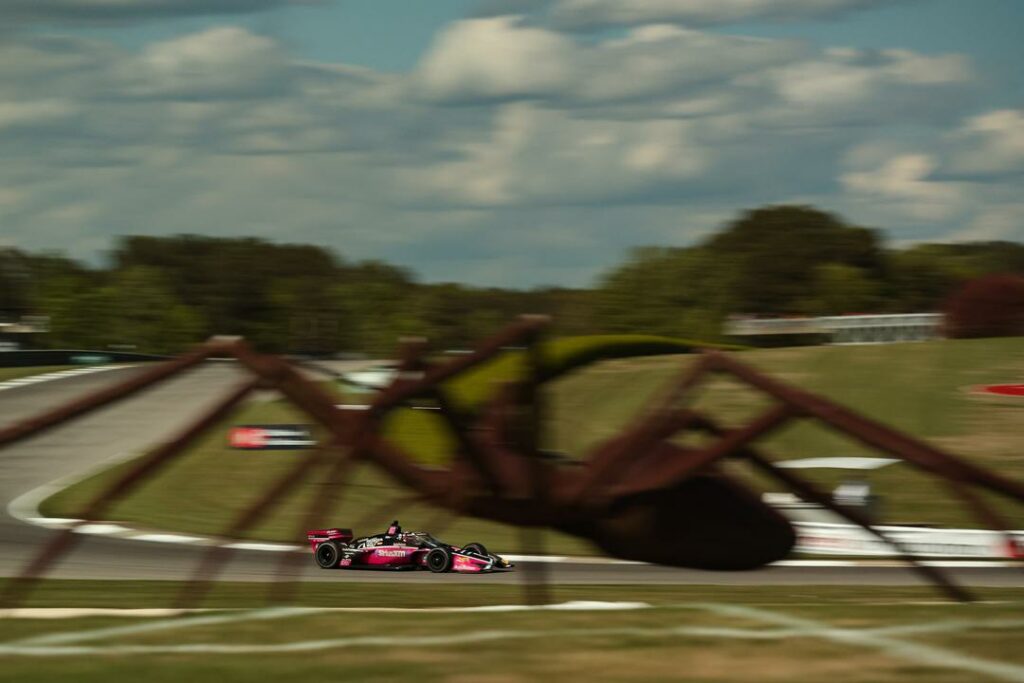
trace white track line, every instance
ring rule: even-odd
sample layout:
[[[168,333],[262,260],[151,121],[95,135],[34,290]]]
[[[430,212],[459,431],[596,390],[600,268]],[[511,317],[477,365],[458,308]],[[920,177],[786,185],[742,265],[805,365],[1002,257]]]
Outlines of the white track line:
[[[27,376],[0,382],[0,391],[12,389],[50,381],[63,379],[105,371],[122,368],[129,367],[129,365],[120,364],[116,365],[93,366]]]
[[[82,608],[74,607],[22,607],[0,609],[0,619],[39,619],[50,620],[73,619],[96,617],[117,617],[140,618],[170,617],[181,616],[186,614],[219,611],[209,608],[108,608],[86,607]]]
[[[339,608],[275,608],[170,619],[147,623],[46,635],[0,644],[0,655],[44,657],[106,655],[291,653],[360,647],[432,647],[524,639],[621,636],[640,637],[691,637],[762,640],[783,640],[796,637],[815,638],[876,650],[891,657],[930,667],[967,671],[973,674],[1016,683],[1024,683],[1024,666],[957,653],[944,648],[894,638],[893,634],[920,634],[978,629],[1018,628],[1024,624],[1022,619],[981,620],[961,620],[870,629],[836,628],[827,623],[758,608],[710,603],[678,606],[733,618],[753,620],[772,627],[745,628],[677,626],[661,628],[629,627],[589,629],[475,631],[434,636],[365,636],[282,643],[251,643],[231,644],[203,643],[155,645],[78,645],[89,641],[184,629],[192,627],[305,616],[335,611]],[[580,602],[532,608],[516,605],[469,608],[438,608],[447,611],[462,611],[542,609],[641,609],[651,607],[643,603],[592,603]],[[404,611],[435,611],[410,609]]]
[[[959,670],[1015,683],[1024,683],[1024,667],[1015,664],[979,658],[928,645],[900,640],[871,631],[835,628],[826,623],[765,610],[732,605],[704,604],[690,607],[727,616],[751,619],[772,625],[776,628],[744,628],[677,626],[661,628],[628,627],[588,629],[475,631],[434,636],[364,636],[283,643],[128,645],[87,646],[70,644],[99,638],[171,630],[195,625],[300,616],[302,608],[279,608],[234,615],[220,615],[163,621],[157,623],[42,636],[0,645],[0,655],[48,657],[102,655],[291,653],[353,648],[384,647],[433,647],[527,639],[624,636],[635,637],[687,637],[760,640],[783,640],[795,637],[817,638],[878,650],[889,656],[929,667]],[[312,612],[321,612],[316,608],[308,608]]]
[[[1024,666],[957,653],[946,648],[905,641],[867,630],[860,630],[836,628],[826,623],[766,610],[735,605],[704,604],[696,606],[717,614],[757,620],[775,626],[804,631],[803,635],[850,645],[856,645],[878,650],[890,656],[927,666],[962,670],[1016,683],[1024,683]]]
[[[890,636],[895,635],[921,635],[972,630],[1019,628],[1024,627],[1024,619],[997,619],[993,620],[953,620],[919,624],[910,624],[870,629],[870,634]]]
[[[488,613],[542,611],[627,611],[653,608],[649,604],[641,602],[568,601],[570,602],[534,606],[517,604],[505,605],[489,605],[462,607],[426,607],[412,608],[390,607],[325,607],[309,608],[318,613],[441,614],[464,613]],[[0,609],[0,618],[23,619],[69,619],[99,616],[148,617],[176,617],[190,614],[214,612],[223,613],[253,613],[248,609],[185,608],[84,608],[39,607],[35,608],[14,608]]]
[[[100,462],[81,471],[68,474],[34,488],[16,497],[7,504],[7,511],[10,516],[31,525],[53,528],[61,528],[82,522],[78,519],[50,518],[43,516],[38,506],[49,497],[95,474],[132,457],[132,452],[122,452],[105,459]]]
[[[245,621],[260,621],[309,615],[320,612],[320,608],[294,607],[279,607],[234,613],[209,615],[162,620],[155,622],[64,633],[48,634],[29,638],[8,644],[14,646],[60,645],[85,641],[111,638],[121,636],[131,636],[200,626],[217,625]]]
[[[504,605],[489,605],[462,607],[422,607],[412,608],[390,607],[323,607],[311,608],[317,613],[443,614],[464,613],[488,613],[546,611],[627,611],[653,608],[649,604],[640,602],[569,601],[569,602],[535,606],[518,604]],[[14,608],[0,609],[0,618],[23,619],[69,619],[99,616],[148,617],[176,617],[190,614],[211,612],[226,613],[254,612],[249,609],[183,608],[84,608],[39,607],[35,608]]]
[[[751,639],[766,639],[765,629],[759,631],[738,629],[695,627],[670,627],[666,628],[627,628],[540,630],[519,631],[509,630],[477,631],[435,636],[367,636],[284,643],[233,644],[200,643],[176,645],[53,646],[49,645],[0,644],[0,656],[33,656],[38,657],[108,655],[199,654],[291,653],[354,648],[385,647],[391,648],[434,647],[526,639],[600,636],[660,637],[669,636],[723,637]]]

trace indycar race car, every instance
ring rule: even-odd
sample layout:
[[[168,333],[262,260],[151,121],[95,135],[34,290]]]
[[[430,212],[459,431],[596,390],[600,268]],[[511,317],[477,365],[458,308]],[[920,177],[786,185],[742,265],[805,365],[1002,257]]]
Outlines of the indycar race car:
[[[414,569],[426,568],[435,573],[451,572],[474,573],[509,570],[515,565],[500,557],[492,554],[480,543],[470,543],[461,547],[443,543],[425,532],[404,532],[396,519],[385,533],[355,539],[351,530],[339,528],[312,530],[307,533],[317,565],[324,569],[343,568]]]

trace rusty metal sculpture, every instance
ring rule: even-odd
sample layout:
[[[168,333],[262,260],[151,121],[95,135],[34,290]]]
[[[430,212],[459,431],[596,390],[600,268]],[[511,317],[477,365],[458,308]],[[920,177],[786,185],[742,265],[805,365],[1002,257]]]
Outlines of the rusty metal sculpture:
[[[258,354],[241,340],[213,340],[190,354],[155,367],[130,380],[0,432],[0,447],[116,400],[216,356],[233,357],[256,377],[233,390],[221,403],[171,441],[146,456],[94,500],[81,514],[82,523],[99,520],[110,505],[161,468],[257,388],[274,388],[329,431],[330,440],[284,476],[240,514],[222,535],[238,539],[262,520],[311,470],[326,465],[333,485],[320,488],[295,536],[316,525],[359,463],[374,463],[413,492],[410,501],[427,502],[450,512],[525,528],[523,542],[540,551],[540,535],[529,530],[555,529],[590,541],[614,557],[680,567],[719,570],[757,569],[787,556],[796,541],[791,524],[719,465],[726,458],[742,459],[807,500],[815,502],[889,542],[916,570],[956,600],[970,599],[968,593],[877,529],[862,514],[840,507],[808,481],[777,467],[752,445],[756,440],[795,420],[812,419],[944,480],[987,526],[1006,532],[1010,525],[968,487],[978,487],[1024,504],[1024,487],[815,395],[777,381],[724,353],[707,350],[627,428],[572,464],[551,457],[542,450],[543,385],[592,361],[668,350],[612,344],[554,358],[542,343],[546,318],[525,317],[481,344],[474,352],[439,364],[427,360],[425,342],[411,339],[402,345],[398,377],[361,412],[339,410],[330,395],[281,358]],[[458,443],[448,468],[425,468],[387,438],[380,426],[385,417],[413,401],[432,401]],[[724,373],[771,397],[775,404],[743,428],[727,429],[691,406],[699,384],[714,373]],[[503,384],[484,404],[468,409],[452,400],[450,381],[509,352],[518,355],[524,368],[517,380]],[[59,532],[9,588],[9,599],[47,571],[75,542],[74,527]],[[231,550],[210,548],[184,597],[194,599],[222,565]],[[701,432],[712,439],[701,447],[681,445],[676,437],[690,432]],[[544,574],[530,575],[531,601],[544,600]],[[285,556],[280,577],[298,556]]]

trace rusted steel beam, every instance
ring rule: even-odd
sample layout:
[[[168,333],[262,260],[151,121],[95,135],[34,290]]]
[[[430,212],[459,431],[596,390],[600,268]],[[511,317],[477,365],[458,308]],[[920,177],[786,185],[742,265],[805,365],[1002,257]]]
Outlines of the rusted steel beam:
[[[899,557],[929,581],[938,586],[950,597],[959,601],[969,601],[973,599],[969,593],[955,584],[938,569],[922,563],[906,546],[875,528],[869,519],[857,511],[837,505],[830,496],[822,492],[811,483],[788,471],[777,467],[757,449],[748,445],[737,450],[736,455],[751,462],[756,468],[787,486],[802,498],[819,505],[844,518],[874,535],[893,547]],[[723,428],[706,415],[698,415],[694,423],[696,427],[721,438],[735,431]]]
[[[357,450],[359,454],[367,453],[366,457],[383,468],[386,472],[403,485],[416,490],[431,500],[441,502],[448,487],[448,470],[429,468],[417,465],[406,452],[386,438],[372,433],[365,435],[362,443],[366,445]]]
[[[387,450],[387,444],[380,444],[374,433],[375,417],[364,412],[352,419],[333,423],[339,443],[348,446],[345,450],[338,450],[325,484],[320,487],[295,533],[297,537],[303,537],[309,529],[319,526],[322,517],[332,505],[336,505],[356,468],[367,456],[375,460],[390,473],[408,486],[415,488],[426,485],[426,477],[420,477],[422,468],[418,467],[402,454],[396,456]],[[293,586],[282,581],[295,573],[301,560],[299,555],[287,554],[282,557],[278,565],[275,584],[271,587],[270,598],[281,603],[290,597]],[[403,341],[400,351],[399,375],[398,384],[405,382],[402,373],[407,372],[420,365],[425,345],[419,340],[408,339]],[[300,377],[291,378],[290,386],[278,385],[286,393],[293,385],[297,394],[305,391],[301,384],[308,384]],[[318,400],[314,392],[307,392],[307,398],[314,401]]]
[[[246,391],[269,384],[329,432],[333,447],[322,448],[280,478],[237,517],[225,533],[237,537],[256,524],[308,474],[321,467],[330,471],[305,512],[297,537],[323,522],[322,517],[350,487],[357,464],[371,462],[413,492],[408,501],[432,503],[455,516],[465,514],[520,526],[522,547],[528,552],[543,552],[542,528],[558,528],[588,539],[621,556],[684,566],[747,568],[762,565],[784,555],[792,545],[792,528],[767,507],[744,506],[749,493],[714,466],[722,457],[742,456],[806,497],[832,509],[832,500],[798,477],[776,468],[749,445],[797,416],[816,418],[844,434],[894,454],[946,480],[955,492],[993,526],[998,516],[965,485],[973,483],[1024,501],[1024,487],[978,468],[809,393],[777,381],[715,351],[700,357],[652,401],[652,408],[619,435],[598,446],[581,467],[557,467],[543,457],[545,398],[543,385],[568,366],[544,357],[541,336],[548,319],[526,317],[482,343],[473,353],[436,366],[425,362],[422,340],[407,340],[401,351],[398,377],[361,413],[338,410],[334,397],[285,361],[256,353],[242,341],[211,343],[189,356],[152,370],[117,387],[51,413],[46,423],[8,432],[9,441],[40,430],[198,363],[202,354],[227,353],[256,375]],[[677,510],[690,519],[706,506],[716,510],[704,524],[765,540],[769,531],[779,538],[739,558],[696,552],[695,536],[678,536],[676,548],[669,553],[645,553],[616,529],[617,515],[627,511]],[[410,454],[383,435],[384,418],[411,399],[433,397],[459,445],[451,468],[422,468]],[[741,429],[723,430],[684,407],[695,386],[710,372],[724,372],[776,398],[780,403]],[[505,385],[483,410],[461,413],[443,383],[498,356],[512,346],[524,357],[525,376]],[[96,520],[116,499],[172,459],[183,443],[155,452],[96,501],[83,516]],[[192,590],[182,594],[184,600],[198,597],[227,555],[213,550],[199,567]],[[717,430],[718,440],[702,448],[682,448],[669,441],[676,433],[693,428]],[[523,571],[527,602],[547,602],[544,571],[528,562]],[[966,594],[895,544],[908,562],[959,600]],[[291,577],[302,554],[283,555],[277,578]],[[59,557],[74,542],[69,530],[50,545]],[[181,436],[191,438],[218,418],[211,413]],[[836,512],[876,533],[868,522],[838,508]],[[38,559],[31,579],[56,560]],[[641,521],[638,530],[651,536],[659,531]],[[279,599],[293,586],[278,583],[275,590]],[[600,360],[600,352],[587,355],[588,360]],[[747,509],[747,517],[731,511]]]
[[[587,467],[580,476],[574,491],[570,492],[570,498],[576,500],[587,497],[616,478],[645,454],[656,442],[669,437],[672,433],[686,429],[691,414],[678,406],[687,396],[707,375],[712,363],[711,357],[703,354],[672,382],[648,402],[648,407],[639,414],[647,416],[627,431],[605,442],[586,461]]]
[[[458,448],[456,455],[466,460],[470,467],[478,474],[486,488],[494,495],[501,495],[506,492],[507,487],[491,460],[488,453],[473,436],[470,423],[452,403],[448,398],[446,392],[439,387],[435,387],[432,396],[438,403],[441,416],[458,442]]]
[[[660,442],[685,429],[694,418],[690,410],[681,410],[673,413],[661,412],[652,413],[642,422],[627,432],[612,438],[601,445],[586,462],[586,466],[577,478],[571,491],[567,492],[568,501],[577,502],[594,497],[600,491],[619,478],[626,471],[645,458],[650,451]]]
[[[361,530],[368,528],[372,523],[376,523],[385,518],[393,518],[399,516],[398,513],[413,505],[427,502],[421,494],[411,494],[394,498],[386,498],[363,513],[358,519],[351,523],[351,528],[361,535]]]
[[[691,451],[685,459],[662,461],[657,467],[631,474],[626,478],[609,488],[610,497],[619,497],[658,488],[662,488],[679,481],[703,467],[731,454],[752,441],[769,433],[797,415],[789,405],[775,405],[745,427],[725,434],[715,443],[703,449]]]
[[[299,372],[282,359],[275,357],[256,353],[246,344],[240,342],[234,345],[232,352],[241,364],[257,375],[263,377],[274,384],[275,388],[294,404],[331,432],[332,437],[342,442],[352,442],[357,422],[357,417],[337,408],[335,398],[316,383],[303,378]]]
[[[502,485],[498,476],[478,442],[472,437],[472,427],[469,419],[450,399],[444,388],[438,383],[434,383],[425,389],[423,397],[438,403],[439,415],[459,444],[454,455],[458,458],[464,459],[469,466],[482,480],[484,484],[492,494],[501,495]],[[431,366],[423,358],[429,347],[426,340],[421,338],[404,339],[400,355],[402,359],[400,366],[421,376],[431,370]],[[375,414],[367,419],[381,419],[381,414]],[[400,381],[410,382],[408,379],[400,378]]]
[[[197,365],[222,349],[222,345],[208,344],[199,347],[184,356],[160,363],[130,378],[119,383],[92,393],[82,398],[64,404],[44,413],[14,424],[0,430],[0,448],[109,404],[119,401]]]
[[[479,444],[481,451],[501,483],[502,498],[518,500],[531,497],[531,489],[529,465],[525,456],[518,448],[512,436],[515,409],[514,404],[516,387],[508,383],[500,389],[498,395],[490,404],[480,418],[473,437]]]
[[[235,519],[219,536],[231,539],[242,539],[245,533],[265,519],[277,504],[313,471],[324,463],[333,449],[339,446],[333,442],[327,445],[318,447],[307,457],[303,459],[294,467],[289,470],[262,495],[239,514]],[[179,596],[178,604],[184,606],[195,604],[205,595],[216,576],[234,553],[233,549],[224,545],[210,546]]]
[[[420,378],[385,389],[374,401],[369,412],[379,414],[410,399],[421,396],[431,387],[487,361],[501,353],[505,347],[521,342],[536,330],[541,329],[550,323],[549,319],[541,316],[525,316],[516,323],[507,327],[482,343],[471,353],[430,369]]]
[[[824,507],[880,538],[894,548],[902,560],[909,563],[912,568],[947,594],[950,598],[962,602],[971,602],[974,598],[970,593],[954,583],[940,570],[930,565],[922,563],[905,545],[875,528],[870,521],[854,510],[842,507],[834,503],[830,496],[821,492],[811,484],[791,473],[776,467],[767,459],[748,449],[747,454],[748,458],[758,469],[782,482],[801,497]]]
[[[1021,565],[1024,566],[1024,549],[1011,531],[1013,526],[1000,514],[973,491],[959,481],[947,479],[943,481],[954,495],[962,500],[971,511],[975,518],[993,530],[1001,534],[1011,559],[1019,560]]]
[[[359,462],[349,454],[340,454],[333,464],[329,479],[334,485],[326,485],[321,487],[296,530],[296,537],[304,539],[307,531],[318,526],[318,521],[329,508],[338,501],[344,488]],[[276,602],[284,602],[292,596],[293,586],[284,581],[296,573],[300,562],[309,560],[304,554],[294,553],[283,553],[278,564],[274,583],[270,588],[269,598]]]
[[[526,378],[514,393],[516,401],[512,406],[514,411],[511,436],[518,449],[526,456],[528,481],[530,497],[542,508],[548,506],[549,492],[549,465],[542,460],[540,451],[544,443],[543,428],[544,395],[541,384],[544,365],[541,349],[543,327],[537,327],[528,333],[526,355]],[[541,562],[523,564],[524,594],[527,604],[537,605],[550,604],[551,598],[547,565]],[[521,533],[521,545],[524,554],[535,556],[546,554],[543,529],[538,527],[523,527]]]
[[[440,472],[428,470],[415,464],[406,454],[374,434],[374,416],[365,411],[355,414],[350,414],[337,408],[333,397],[314,383],[305,379],[285,362],[274,357],[258,355],[240,343],[236,348],[235,352],[240,361],[252,371],[273,381],[277,389],[293,403],[330,431],[334,439],[354,447],[348,457],[360,458],[367,457],[371,459],[404,484],[422,491],[431,492],[437,489]]]
[[[459,518],[463,511],[455,513],[450,509],[444,508],[437,508],[435,514],[427,520],[423,527],[430,530],[430,533],[436,537],[444,534]]]
[[[165,465],[183,452],[183,450],[225,418],[261,384],[261,378],[249,378],[242,382],[216,405],[174,437],[152,451],[134,467],[119,478],[92,501],[80,515],[86,521],[98,520],[113,503],[122,498],[146,479],[154,475]]]
[[[277,504],[314,471],[329,460],[330,456],[338,451],[341,447],[336,441],[326,445],[315,448],[311,454],[281,477],[262,495],[236,518],[233,522],[221,535],[233,539],[241,538],[243,534],[264,520]]]
[[[748,383],[820,420],[829,426],[859,441],[882,451],[895,454],[920,468],[942,476],[947,479],[972,483],[1024,503],[1024,485],[950,455],[914,438],[854,412],[827,399],[777,381],[719,352],[709,352],[717,369],[724,370]]]
[[[672,381],[650,399],[643,410],[638,413],[642,415],[648,415],[663,412],[675,412],[680,408],[679,403],[688,397],[693,391],[708,375],[713,363],[713,358],[706,353],[702,353]]]

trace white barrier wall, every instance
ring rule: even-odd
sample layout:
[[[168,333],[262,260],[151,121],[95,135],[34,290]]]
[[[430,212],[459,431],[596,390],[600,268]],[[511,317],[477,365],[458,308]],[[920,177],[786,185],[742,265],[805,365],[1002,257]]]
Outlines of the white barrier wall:
[[[1005,558],[1020,557],[1024,552],[1024,529],[1011,532],[1016,541],[1016,550],[1012,548],[1003,534],[989,530],[943,529],[894,526],[879,526],[879,530],[887,536],[904,544],[915,554],[923,556],[967,558]],[[858,527],[842,524],[807,522],[794,522],[798,537],[796,551],[817,554],[876,556],[894,556],[898,553],[889,545],[877,537]]]

